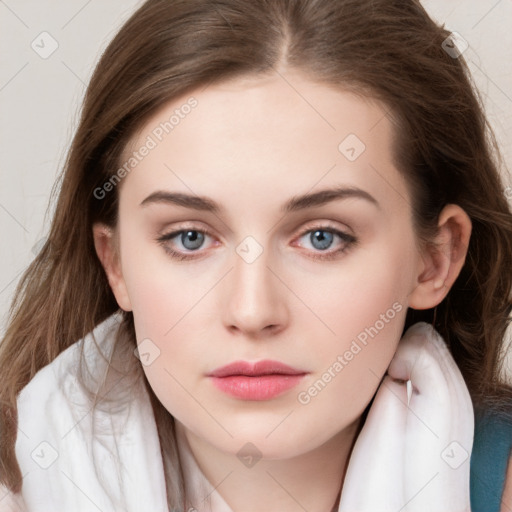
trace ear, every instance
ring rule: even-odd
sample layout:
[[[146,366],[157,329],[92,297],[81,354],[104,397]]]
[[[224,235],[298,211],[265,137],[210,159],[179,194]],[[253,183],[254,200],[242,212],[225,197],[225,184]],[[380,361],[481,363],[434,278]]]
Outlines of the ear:
[[[106,273],[109,284],[120,308],[126,311],[131,311],[132,309],[122,272],[119,254],[118,239],[113,229],[104,224],[98,223],[93,225],[93,235],[96,253]]]
[[[449,204],[443,208],[439,216],[438,225],[438,232],[434,240],[426,245],[422,252],[422,261],[418,269],[417,285],[409,295],[409,306],[414,309],[427,309],[435,307],[445,298],[460,272],[464,264],[468,249],[472,226],[470,218],[460,206]]]

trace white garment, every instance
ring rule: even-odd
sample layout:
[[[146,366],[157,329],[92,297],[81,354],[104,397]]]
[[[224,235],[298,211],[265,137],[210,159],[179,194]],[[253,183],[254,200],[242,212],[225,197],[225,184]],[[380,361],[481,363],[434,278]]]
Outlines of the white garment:
[[[8,496],[0,502],[0,511],[19,511],[23,500],[26,512],[139,512],[143,511],[168,512],[162,459],[154,417],[148,395],[141,382],[139,388],[127,405],[105,411],[97,410],[93,416],[90,400],[78,384],[76,373],[80,360],[80,347],[84,344],[85,359],[94,379],[100,381],[105,372],[107,363],[100,355],[90,334],[64,351],[50,364],[40,370],[18,396],[19,429],[16,445],[16,455],[23,477],[22,496]],[[114,314],[93,330],[95,337],[104,354],[109,354],[121,316]]]

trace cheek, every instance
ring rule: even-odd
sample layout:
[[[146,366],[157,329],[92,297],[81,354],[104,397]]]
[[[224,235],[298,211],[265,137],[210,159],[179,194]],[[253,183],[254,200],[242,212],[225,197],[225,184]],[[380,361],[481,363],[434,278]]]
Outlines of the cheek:
[[[125,241],[123,264],[123,273],[132,306],[138,337],[153,337],[164,342],[171,336],[177,326],[191,311],[195,311],[205,295],[210,292],[219,278],[215,269],[199,274],[193,267],[186,264],[178,265],[170,260],[162,248],[147,247],[134,251],[130,251],[130,241],[128,237]]]
[[[405,317],[412,278],[411,258],[404,258],[405,247],[401,252],[390,243],[379,248],[378,246],[353,253],[336,265],[313,275],[305,272],[300,279],[294,279],[291,274],[287,276],[288,281],[293,283],[294,292],[302,299],[313,315],[308,314],[310,320],[315,316],[329,329],[323,329],[324,334],[330,332],[339,349],[345,343],[376,324],[379,332],[391,322],[396,324],[396,317]],[[319,343],[319,348],[329,350],[332,345],[326,343],[324,347]],[[304,321],[299,318],[294,321]]]
[[[401,335],[405,319],[406,309],[397,301],[393,302],[388,291],[379,297],[378,305],[352,295],[351,300],[343,309],[343,313],[335,327],[340,334],[334,343],[320,344],[316,347],[315,354],[318,358],[317,372],[311,374],[298,391],[296,398],[301,414],[296,416],[307,424],[309,418],[322,418],[323,429],[319,430],[313,424],[307,434],[315,437],[318,442],[327,440],[359,418],[376,392],[395,352]]]
[[[330,363],[324,367],[324,371],[316,375],[300,389],[297,398],[300,409],[295,417],[305,425],[311,424],[303,437],[310,439],[315,439],[316,443],[325,442],[359,418],[376,392],[388,365],[396,349],[396,339],[397,331],[388,326],[377,336],[365,345],[355,340],[339,350],[336,357],[332,357]],[[319,429],[316,423],[320,417],[323,426]]]
[[[334,337],[317,339],[314,348],[317,371],[302,389],[305,393],[304,399],[299,398],[299,403],[310,403],[313,399],[327,407],[331,403],[343,403],[344,413],[355,418],[370,400],[395,352],[403,329],[407,307],[397,290],[387,282],[375,283],[371,286],[359,285],[347,289],[347,293],[340,293],[324,304],[322,311],[325,322],[331,326],[335,333]],[[340,417],[339,413],[333,412],[336,416]]]
[[[388,244],[380,250],[362,251],[357,254],[357,258],[348,259],[340,267],[340,272],[317,282],[321,286],[315,286],[309,281],[299,293],[308,297],[308,304],[334,332],[334,336],[320,338],[315,345],[318,372],[301,387],[298,402],[311,410],[311,414],[329,414],[332,421],[339,426],[362,412],[374,394],[396,350],[404,325],[407,308],[407,295],[410,285],[410,259],[403,259],[407,249],[398,250],[398,246]]]
[[[184,265],[180,267],[167,260],[165,254],[157,255],[154,250],[140,251],[130,251],[129,238],[125,237],[123,264],[123,272],[132,306],[137,343],[141,346],[141,359],[147,379],[156,396],[168,411],[180,418],[196,417],[205,422],[210,420],[209,416],[201,417],[203,411],[191,397],[191,393],[196,396],[195,388],[205,367],[205,357],[206,345],[212,336],[209,332],[212,315],[210,310],[215,307],[208,295],[219,278],[211,272],[198,277],[197,273],[193,273]]]

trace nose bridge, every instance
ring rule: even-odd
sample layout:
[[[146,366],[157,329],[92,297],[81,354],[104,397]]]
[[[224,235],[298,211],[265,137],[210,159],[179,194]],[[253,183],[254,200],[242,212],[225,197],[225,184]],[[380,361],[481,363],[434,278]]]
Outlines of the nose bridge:
[[[287,311],[284,301],[285,297],[283,292],[282,285],[269,269],[272,265],[271,251],[266,249],[249,236],[238,245],[234,258],[234,267],[230,277],[230,282],[224,320],[227,327],[254,334],[272,326],[273,330],[283,326],[287,320]]]

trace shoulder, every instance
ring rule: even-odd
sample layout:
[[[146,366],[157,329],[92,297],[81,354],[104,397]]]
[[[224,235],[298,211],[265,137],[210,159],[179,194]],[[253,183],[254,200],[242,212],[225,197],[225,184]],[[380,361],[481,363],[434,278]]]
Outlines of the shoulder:
[[[512,453],[512,416],[480,408],[475,411],[475,431],[473,447],[471,458],[471,502],[473,511],[499,512],[502,508],[502,501],[508,505],[507,500],[510,501],[512,481],[512,465],[509,461]]]

